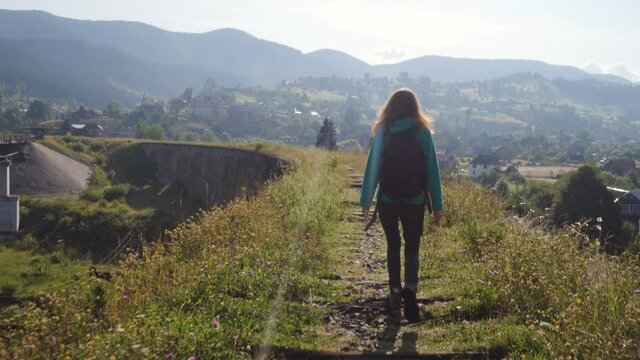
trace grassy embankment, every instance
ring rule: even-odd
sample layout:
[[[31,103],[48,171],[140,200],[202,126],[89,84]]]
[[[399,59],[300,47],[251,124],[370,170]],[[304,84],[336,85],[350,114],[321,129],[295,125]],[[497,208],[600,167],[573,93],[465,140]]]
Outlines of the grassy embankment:
[[[44,197],[26,196],[21,197],[21,223],[25,235],[21,240],[3,243],[0,249],[0,303],[9,304],[33,297],[45,291],[67,286],[78,273],[84,271],[93,262],[112,262],[114,256],[107,257],[116,249],[116,253],[124,252],[124,248],[138,249],[144,241],[161,238],[163,229],[171,228],[198,210],[176,201],[177,196],[170,186],[157,185],[153,180],[155,169],[146,162],[143,154],[135,145],[139,141],[130,139],[99,139],[70,136],[57,136],[44,139],[43,144],[93,167],[93,172],[88,189],[78,196],[66,195]],[[230,144],[225,146],[246,148],[251,145]],[[256,150],[265,145],[253,144],[251,149]],[[131,185],[139,185],[138,191],[131,191]]]
[[[254,345],[265,343],[302,348],[328,348],[339,344],[338,333],[321,321],[330,309],[312,305],[350,300],[347,290],[351,285],[334,274],[362,272],[362,264],[346,263],[344,250],[358,245],[352,238],[339,235],[361,232],[361,224],[344,221],[345,205],[354,202],[356,193],[343,191],[342,163],[362,163],[350,155],[289,149],[298,161],[298,169],[273,183],[252,200],[236,200],[224,208],[215,209],[171,231],[171,241],[147,245],[141,257],[132,256],[114,269],[112,281],[83,276],[71,290],[46,297],[40,306],[6,309],[3,315],[4,352],[17,357],[150,357],[247,358]],[[598,249],[598,243],[582,236],[577,227],[550,233],[504,214],[503,201],[464,179],[445,180],[446,215],[442,226],[432,229],[421,249],[421,298],[450,298],[454,300],[429,303],[424,310],[432,314],[425,322],[405,327],[414,336],[415,348],[420,351],[504,349],[513,357],[540,358],[637,358],[640,350],[640,270],[636,256],[610,257]],[[383,260],[384,246],[378,246],[375,256]],[[378,268],[376,277],[384,279],[384,268]]]
[[[262,343],[313,344],[313,334],[302,331],[308,326],[319,323],[321,316],[306,300],[311,294],[326,292],[326,285],[312,275],[324,266],[322,260],[327,252],[321,241],[332,229],[330,225],[342,215],[341,192],[343,188],[336,155],[314,150],[303,151],[291,149],[298,166],[296,171],[273,183],[253,199],[235,201],[222,208],[217,208],[181,225],[169,234],[170,241],[147,245],[140,257],[133,255],[112,270],[113,280],[84,276],[70,289],[43,298],[41,306],[31,305],[22,309],[11,307],[4,310],[1,331],[8,336],[2,350],[16,357],[43,358],[61,357],[84,358],[92,356],[107,358],[166,356],[192,354],[202,358],[242,356],[248,346]]]

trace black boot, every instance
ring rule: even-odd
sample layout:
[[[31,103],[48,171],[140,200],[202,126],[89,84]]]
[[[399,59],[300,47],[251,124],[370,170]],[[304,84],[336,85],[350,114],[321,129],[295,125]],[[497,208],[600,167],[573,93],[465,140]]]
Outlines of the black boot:
[[[412,289],[408,288],[404,288],[402,291],[402,297],[404,300],[404,315],[408,322],[414,323],[419,321],[419,310],[417,302],[416,293]]]
[[[386,299],[386,304],[385,304],[390,323],[395,324],[395,325],[400,324],[401,320],[401,310],[402,296],[399,290],[395,290],[397,291],[391,290],[388,295]]]

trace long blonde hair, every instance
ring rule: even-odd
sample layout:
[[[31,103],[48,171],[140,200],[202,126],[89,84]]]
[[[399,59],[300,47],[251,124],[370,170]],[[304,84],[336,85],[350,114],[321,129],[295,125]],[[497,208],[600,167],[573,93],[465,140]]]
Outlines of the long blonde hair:
[[[389,98],[382,109],[379,112],[372,129],[372,133],[374,136],[378,129],[384,125],[384,129],[388,129],[390,124],[394,121],[401,118],[409,118],[414,119],[422,124],[426,128],[430,128],[430,122],[427,116],[423,113],[422,108],[417,97],[413,91],[407,88],[401,88],[394,92]]]

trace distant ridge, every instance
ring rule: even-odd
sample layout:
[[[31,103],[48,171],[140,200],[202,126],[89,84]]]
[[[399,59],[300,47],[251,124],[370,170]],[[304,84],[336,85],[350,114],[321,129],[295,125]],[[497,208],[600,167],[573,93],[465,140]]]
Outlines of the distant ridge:
[[[465,59],[440,56],[424,56],[395,64],[371,65],[346,53],[329,49],[323,49],[304,54],[299,50],[274,42],[263,40],[237,29],[220,29],[198,34],[172,32],[139,22],[77,20],[60,17],[41,11],[22,11],[0,10],[0,82],[11,84],[22,82],[36,95],[54,98],[72,96],[79,101],[102,105],[112,98],[129,102],[143,94],[163,96],[175,95],[187,87],[200,88],[206,79],[213,78],[222,86],[241,86],[270,85],[304,76],[344,76],[359,77],[367,73],[373,76],[394,76],[407,71],[412,77],[427,76],[435,81],[452,82],[492,79],[523,72],[538,73],[547,78],[590,79],[626,84],[632,83],[615,75],[594,75],[574,67],[548,64],[540,61],[499,59],[495,60]],[[62,87],[64,91],[53,91],[54,85]],[[39,50],[36,46],[49,49],[48,53]],[[102,88],[99,92],[92,91],[93,87]],[[73,86],[83,89],[74,92]],[[86,74],[96,74],[88,78]]]

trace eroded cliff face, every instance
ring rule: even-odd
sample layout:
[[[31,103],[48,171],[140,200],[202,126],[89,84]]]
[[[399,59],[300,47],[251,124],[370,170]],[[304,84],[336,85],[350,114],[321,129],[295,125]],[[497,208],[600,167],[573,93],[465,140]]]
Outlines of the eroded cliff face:
[[[254,151],[197,145],[158,143],[143,143],[138,145],[143,151],[147,160],[154,164],[156,181],[165,185],[172,185],[181,192],[181,197],[197,206],[203,207],[227,202],[239,196],[246,197],[254,195],[266,181],[280,176],[288,164],[284,159]]]

